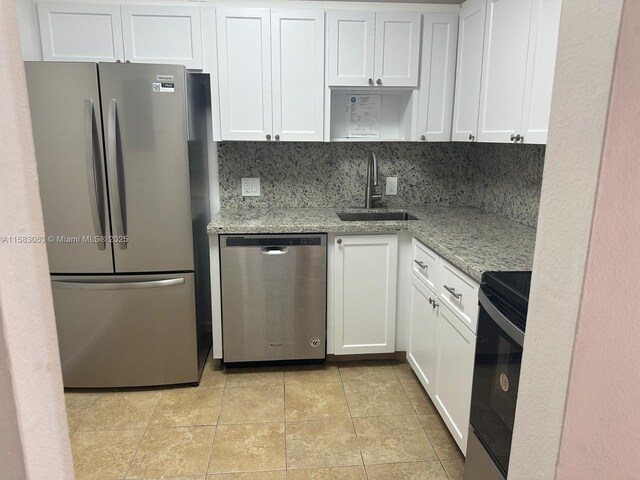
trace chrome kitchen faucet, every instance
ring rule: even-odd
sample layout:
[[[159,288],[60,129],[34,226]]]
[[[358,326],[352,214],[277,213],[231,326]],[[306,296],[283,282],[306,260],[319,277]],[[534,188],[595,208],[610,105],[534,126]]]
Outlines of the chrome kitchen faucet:
[[[367,164],[365,198],[365,208],[369,209],[374,207],[374,201],[380,201],[383,195],[374,193],[375,187],[378,187],[378,168],[376,156],[372,150],[369,156]]]

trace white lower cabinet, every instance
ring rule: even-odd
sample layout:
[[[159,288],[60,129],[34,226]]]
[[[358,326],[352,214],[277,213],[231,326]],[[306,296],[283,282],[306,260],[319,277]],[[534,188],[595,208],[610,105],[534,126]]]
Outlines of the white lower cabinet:
[[[435,342],[437,309],[433,306],[438,297],[412,274],[410,278],[410,332],[409,345],[407,353],[407,359],[425,389],[430,395],[434,395],[435,365]]]
[[[396,296],[397,273],[398,239],[396,235],[347,235],[334,237],[334,251],[333,274],[331,279],[333,292],[334,349],[335,354],[393,353],[395,349]]]
[[[435,291],[441,292],[447,282],[452,285],[448,287],[461,297],[470,308],[455,311],[448,307],[445,301],[448,297],[443,294],[438,295],[425,285],[425,279],[410,272],[409,319],[410,323],[407,356],[408,361],[434,403],[437,409],[462,452],[466,453],[476,339],[475,329],[477,325],[476,321],[470,322],[465,314],[471,311],[470,305],[477,305],[477,283],[436,255],[436,260],[429,262],[428,269],[439,270],[439,275],[435,277]],[[411,263],[419,260],[421,253],[431,251],[414,239]],[[462,288],[462,279],[470,285],[468,289]],[[445,291],[449,295],[454,295],[449,291]]]
[[[435,343],[435,367],[436,375],[434,392],[432,398],[438,410],[463,454],[466,454],[468,432],[476,336],[445,306],[440,305],[437,309]]]

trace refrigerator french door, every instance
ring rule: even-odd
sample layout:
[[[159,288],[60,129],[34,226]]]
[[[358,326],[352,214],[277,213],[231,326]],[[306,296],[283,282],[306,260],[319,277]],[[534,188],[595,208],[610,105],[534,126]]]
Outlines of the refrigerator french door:
[[[26,62],[26,68],[36,152],[64,382],[66,387],[122,387],[197,382],[210,345],[210,306],[208,295],[208,252],[203,247],[206,235],[204,220],[208,215],[208,191],[202,178],[192,178],[194,172],[206,177],[206,140],[204,113],[206,97],[182,66],[165,65]],[[198,121],[189,125],[188,116]]]

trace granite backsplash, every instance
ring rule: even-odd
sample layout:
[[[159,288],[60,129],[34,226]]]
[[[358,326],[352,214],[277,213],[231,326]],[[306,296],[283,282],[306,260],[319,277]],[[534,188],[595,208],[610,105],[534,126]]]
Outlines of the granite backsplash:
[[[220,205],[224,208],[351,207],[363,206],[366,177],[366,163],[370,152],[374,151],[378,159],[380,192],[385,193],[385,176],[398,176],[398,195],[383,197],[383,204],[390,207],[434,205],[468,205],[475,206],[531,226],[536,225],[545,146],[528,145],[448,143],[357,143],[223,142],[218,145],[218,157]],[[261,197],[241,197],[241,177],[261,177]]]

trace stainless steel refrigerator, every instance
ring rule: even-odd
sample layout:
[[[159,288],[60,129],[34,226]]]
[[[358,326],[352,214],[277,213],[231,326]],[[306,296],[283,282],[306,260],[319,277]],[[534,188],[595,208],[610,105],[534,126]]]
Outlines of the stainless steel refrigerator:
[[[25,62],[28,87],[63,376],[65,387],[125,387],[198,382],[211,344],[211,316],[208,237],[206,227],[209,217],[206,117],[208,94],[208,76],[188,73],[183,66],[111,63]]]

